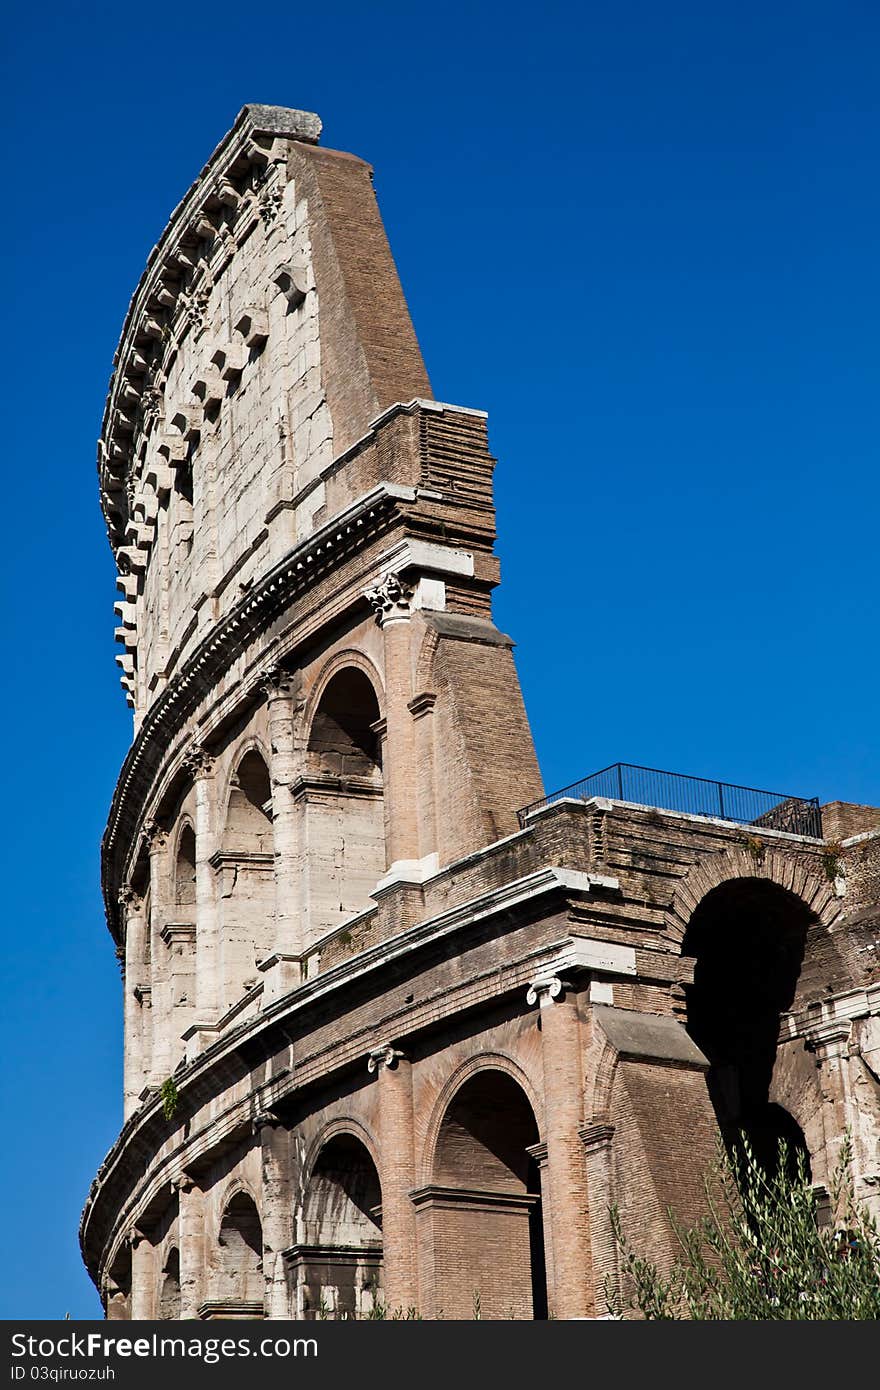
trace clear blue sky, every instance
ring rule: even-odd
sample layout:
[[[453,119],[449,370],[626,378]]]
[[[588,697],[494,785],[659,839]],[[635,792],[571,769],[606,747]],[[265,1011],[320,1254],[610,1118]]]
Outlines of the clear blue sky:
[[[121,985],[98,893],[98,841],[131,728],[114,667],[114,572],[98,504],[94,449],[113,352],[129,297],[167,216],[245,101],[313,108],[325,119],[324,143],[367,156],[437,397],[490,411],[504,579],[496,617],[517,638],[519,667],[548,789],[619,759],[827,798],[880,802],[880,765],[875,728],[878,682],[878,134],[880,13],[874,0],[508,3],[276,5],[50,4],[11,9],[6,22],[5,387],[5,795],[3,800],[6,912],[3,1024],[3,1250],[0,1256],[0,1316],[96,1316],[99,1304],[79,1263],[76,1222],[92,1176],[120,1127]]]

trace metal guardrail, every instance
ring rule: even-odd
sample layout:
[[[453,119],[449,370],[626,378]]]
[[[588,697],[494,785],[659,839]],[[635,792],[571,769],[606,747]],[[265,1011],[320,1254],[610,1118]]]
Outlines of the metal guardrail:
[[[597,797],[709,817],[822,839],[822,824],[819,798],[803,798],[624,763],[616,763],[528,805],[517,813],[522,828],[531,814],[562,799],[586,800]]]

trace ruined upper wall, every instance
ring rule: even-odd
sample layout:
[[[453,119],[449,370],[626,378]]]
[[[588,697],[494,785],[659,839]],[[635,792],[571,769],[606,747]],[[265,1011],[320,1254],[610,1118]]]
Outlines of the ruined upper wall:
[[[248,105],[170,219],[132,299],[116,355],[99,446],[101,498],[120,572],[117,637],[123,644],[122,679],[138,721],[190,651],[264,572],[327,517],[324,476],[388,405],[430,396],[430,387],[372,190],[370,165],[353,156],[316,148],[322,124],[315,114]],[[362,479],[353,477],[349,494],[337,467],[333,483],[334,504],[353,501]]]

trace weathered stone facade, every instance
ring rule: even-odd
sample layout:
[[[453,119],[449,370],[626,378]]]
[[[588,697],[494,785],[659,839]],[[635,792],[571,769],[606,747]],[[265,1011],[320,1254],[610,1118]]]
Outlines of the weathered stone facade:
[[[104,896],[125,979],[125,1126],[94,1182],[81,1223],[83,1254],[111,1317],[299,1317],[366,1313],[375,1299],[429,1316],[505,1318],[601,1316],[603,1281],[617,1272],[607,1207],[614,1201],[638,1245],[664,1261],[672,1250],[668,1211],[695,1216],[718,1131],[744,1125],[760,1146],[782,1133],[802,1137],[820,1187],[850,1125],[860,1192],[877,1207],[880,1188],[880,812],[834,803],[828,841],[600,797],[558,800],[517,818],[543,792],[508,639],[492,623],[494,515],[485,416],[433,400],[363,161],[317,147],[320,123],[313,114],[247,106],[171,219],[132,301],[117,354],[99,452],[102,498],[119,570],[122,681],[135,715],[135,739],[120,776],[103,845]]]

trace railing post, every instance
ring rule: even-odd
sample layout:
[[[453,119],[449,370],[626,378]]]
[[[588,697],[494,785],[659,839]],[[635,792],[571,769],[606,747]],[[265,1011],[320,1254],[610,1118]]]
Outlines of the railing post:
[[[618,782],[619,800],[624,801],[623,789],[622,766],[619,762],[617,765],[617,776]]]
[[[723,785],[719,781],[718,785],[720,812],[720,816],[723,820],[725,817],[725,813],[723,793]]]

